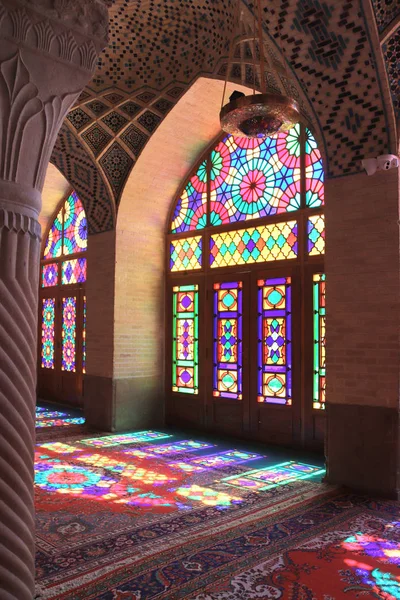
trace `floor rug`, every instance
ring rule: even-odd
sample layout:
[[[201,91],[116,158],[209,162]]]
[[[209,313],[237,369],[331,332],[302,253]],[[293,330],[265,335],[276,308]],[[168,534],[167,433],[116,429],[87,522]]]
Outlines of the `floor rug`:
[[[337,490],[319,483],[324,471],[321,465],[291,460],[272,452],[267,454],[206,440],[198,440],[161,431],[147,431],[128,434],[40,441],[36,448],[37,577],[42,599],[127,598],[166,598],[170,600],[181,598],[212,583],[214,571],[225,564],[235,569],[240,568],[249,548],[257,539],[257,529],[294,512],[304,510],[337,494]],[[224,550],[209,550],[220,543],[227,544]]]

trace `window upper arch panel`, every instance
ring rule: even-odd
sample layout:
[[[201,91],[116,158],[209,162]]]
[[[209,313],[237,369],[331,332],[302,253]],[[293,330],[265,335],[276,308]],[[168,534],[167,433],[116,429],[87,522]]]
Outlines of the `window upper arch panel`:
[[[74,190],[65,201],[59,210],[49,230],[42,258],[45,260],[87,251],[87,221],[85,211],[82,203]]]
[[[187,184],[175,205],[170,229],[170,233],[180,233],[202,229],[208,226],[218,226],[296,211],[304,206],[315,208],[323,205],[323,172],[321,156],[315,139],[310,130],[306,128],[302,139],[301,126],[297,124],[294,128],[273,138],[259,139],[248,139],[227,135],[209,152]]]

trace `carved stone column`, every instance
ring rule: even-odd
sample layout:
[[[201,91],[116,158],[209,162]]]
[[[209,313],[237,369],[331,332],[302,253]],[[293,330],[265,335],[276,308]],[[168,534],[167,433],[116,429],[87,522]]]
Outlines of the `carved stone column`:
[[[34,453],[37,332],[37,300],[39,267],[40,227],[37,220],[41,206],[41,192],[49,159],[58,131],[69,108],[91,77],[99,54],[106,42],[108,16],[106,6],[99,0],[0,0],[0,600],[32,600],[34,592],[34,547],[33,458]]]

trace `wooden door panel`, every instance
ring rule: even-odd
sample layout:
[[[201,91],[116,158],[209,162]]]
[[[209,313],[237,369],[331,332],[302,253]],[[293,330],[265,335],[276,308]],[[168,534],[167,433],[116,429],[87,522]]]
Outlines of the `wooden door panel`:
[[[251,313],[253,317],[251,323],[250,379],[251,383],[251,432],[256,438],[276,443],[298,443],[300,438],[301,404],[300,381],[300,285],[298,267],[288,266],[284,269],[262,269],[252,274],[251,287]]]
[[[249,429],[249,390],[248,367],[249,332],[249,274],[245,272],[230,274],[217,274],[211,278],[207,290],[207,368],[206,372],[207,382],[207,426],[214,431],[218,431],[235,435],[241,435]]]
[[[166,308],[167,314],[167,326],[166,343],[168,350],[167,355],[165,379],[166,419],[169,424],[175,424],[184,426],[203,427],[205,422],[205,392],[206,382],[204,373],[205,369],[205,328],[204,324],[205,302],[205,292],[202,275],[198,273],[197,277],[180,277],[168,283]],[[189,297],[194,293],[196,306],[185,303],[184,298],[179,295],[186,292]],[[180,298],[184,303],[179,307]]]
[[[40,305],[47,298],[53,298],[55,303],[54,336],[54,354],[53,361],[54,369],[43,368],[41,363],[42,341],[42,314],[39,315],[39,342],[38,347],[39,351],[38,368],[38,394],[42,399],[79,406],[83,406],[82,389],[82,377],[83,307],[83,291],[80,287],[67,286],[59,288],[53,288],[49,290],[42,290],[40,296]],[[65,357],[62,352],[66,350],[63,340],[63,304],[63,298],[72,298],[75,302],[75,314],[73,320],[75,324],[73,349],[73,357],[74,369],[70,371],[66,370],[69,366],[65,364]]]
[[[211,416],[208,420],[208,423],[211,429],[222,432],[241,436],[244,430],[243,415],[243,409],[242,404],[223,401],[221,398],[212,403],[211,412],[212,410]]]
[[[257,425],[257,429],[254,433],[257,440],[267,443],[271,443],[285,445],[293,443],[294,434],[293,413],[291,407],[283,406],[268,406],[259,403],[257,413],[258,418]]]
[[[315,327],[319,328],[320,308],[319,304],[321,299],[319,284],[319,277],[323,272],[323,265],[319,264],[309,265],[305,272],[304,317],[304,327],[305,331],[304,340],[305,353],[304,358],[304,380],[303,384],[304,392],[304,445],[312,449],[322,450],[325,438],[326,412],[324,408],[314,408],[314,402],[319,395],[319,388],[322,382],[320,375],[324,370],[319,369],[320,363],[320,344],[322,340],[317,341]]]
[[[185,398],[174,396],[167,398],[166,411],[166,422],[170,425],[189,426],[187,427],[201,428],[204,426],[203,411],[203,407],[197,396],[186,395]]]

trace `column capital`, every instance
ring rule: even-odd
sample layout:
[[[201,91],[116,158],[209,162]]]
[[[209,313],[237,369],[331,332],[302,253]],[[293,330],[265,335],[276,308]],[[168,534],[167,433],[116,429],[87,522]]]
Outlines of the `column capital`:
[[[99,0],[0,0],[0,136],[2,143],[0,150],[0,180],[12,182],[41,191],[51,152],[60,127],[69,109],[91,77],[96,66],[99,53],[107,42],[108,13],[105,4]]]

